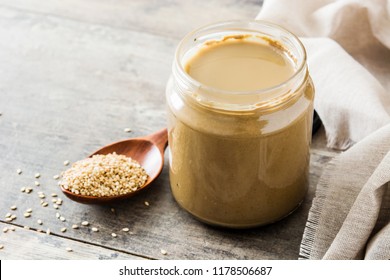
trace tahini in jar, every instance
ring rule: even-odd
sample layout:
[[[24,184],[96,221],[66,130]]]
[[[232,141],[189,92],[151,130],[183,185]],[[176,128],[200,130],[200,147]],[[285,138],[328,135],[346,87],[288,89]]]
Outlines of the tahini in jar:
[[[308,72],[304,47],[297,37],[277,25],[260,21],[244,22],[225,22],[204,27],[189,34],[182,40],[176,51],[172,75],[168,83],[166,93],[168,110],[170,184],[173,195],[178,204],[198,219],[209,224],[235,228],[246,228],[275,222],[288,215],[302,202],[308,187],[309,149],[311,140],[314,88]]]

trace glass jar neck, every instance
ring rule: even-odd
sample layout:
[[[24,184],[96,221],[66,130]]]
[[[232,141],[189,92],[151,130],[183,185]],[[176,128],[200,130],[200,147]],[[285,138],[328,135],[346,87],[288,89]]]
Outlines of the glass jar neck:
[[[181,41],[176,51],[175,58],[173,65],[173,76],[175,81],[175,85],[183,96],[200,105],[208,107],[212,109],[226,111],[240,111],[265,110],[281,106],[295,97],[301,92],[299,89],[304,83],[307,78],[306,53],[302,44],[296,36],[279,26],[263,21],[251,21],[247,22],[224,22],[211,25],[201,28],[190,33]],[[293,65],[294,71],[290,77],[281,83],[271,87],[252,91],[233,91],[223,90],[205,85],[194,79],[185,71],[184,66],[187,60],[195,54],[206,42],[224,40],[224,38],[252,40],[278,49],[289,57]]]

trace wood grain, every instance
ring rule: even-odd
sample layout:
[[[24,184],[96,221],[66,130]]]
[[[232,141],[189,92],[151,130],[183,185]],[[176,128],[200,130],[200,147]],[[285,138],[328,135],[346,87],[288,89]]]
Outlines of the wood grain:
[[[0,190],[0,221],[4,226],[6,213],[13,212],[18,218],[11,223],[19,228],[11,235],[0,233],[5,248],[0,253],[1,259],[69,258],[69,254],[61,248],[71,242],[75,258],[94,258],[201,259],[296,259],[306,220],[317,182],[324,166],[336,153],[325,148],[323,132],[314,138],[310,170],[310,187],[307,197],[299,209],[287,218],[273,225],[249,230],[228,230],[211,227],[198,222],[177,206],[170,192],[166,153],[163,174],[144,192],[125,201],[106,206],[84,205],[67,199],[61,192],[53,176],[65,170],[64,160],[75,161],[84,158],[97,149],[109,143],[132,137],[147,135],[165,126],[165,86],[170,74],[173,55],[177,44],[182,35],[195,27],[219,19],[252,18],[257,14],[261,1],[224,1],[220,0],[202,1],[77,1],[1,0],[0,5],[0,145]],[[52,192],[63,198],[63,204],[57,209],[53,209]],[[49,207],[42,207],[37,191],[44,191]],[[36,234],[35,230],[49,228],[53,234],[49,236]],[[29,194],[20,192],[20,187],[31,186],[34,190]],[[23,214],[27,208],[33,208],[32,217],[24,219]],[[34,186],[36,172],[41,173],[40,186]],[[35,251],[30,243],[36,245],[48,244]],[[90,221],[90,227],[81,227],[80,222]],[[67,219],[62,222],[56,216],[56,212]],[[131,127],[132,133],[123,132],[124,127]],[[20,228],[30,225],[32,233]],[[17,211],[10,211],[11,205],[18,205]],[[24,171],[19,175],[15,172],[19,167]],[[131,232],[122,232],[123,227],[128,227]],[[160,249],[166,250],[169,254],[161,255]],[[77,230],[71,228],[74,223],[80,226]],[[91,227],[97,227],[100,231],[92,232]],[[44,225],[38,225],[37,219],[41,219]],[[67,227],[67,232],[61,232],[61,227]],[[118,234],[115,239],[110,233]]]
[[[85,243],[78,242],[70,239],[63,238],[53,235],[48,235],[44,232],[39,232],[18,227],[14,227],[15,231],[8,230],[6,233],[1,232],[0,237],[0,243],[5,247],[0,250],[0,259],[5,259],[2,257],[7,256],[7,259],[11,259],[16,260],[20,259],[35,260],[45,260],[49,259],[62,260],[78,260],[83,259],[94,260],[113,259],[117,260],[124,259],[142,260],[143,258],[138,257],[115,250],[111,250],[100,246],[96,246]],[[11,226],[0,222],[1,229]],[[67,248],[73,249],[68,253]]]

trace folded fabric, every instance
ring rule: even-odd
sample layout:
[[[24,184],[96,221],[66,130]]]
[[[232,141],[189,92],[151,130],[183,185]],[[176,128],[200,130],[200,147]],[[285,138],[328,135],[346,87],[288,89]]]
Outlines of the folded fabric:
[[[296,0],[266,0],[257,18],[280,24],[301,38],[307,50],[309,70],[313,79],[316,90],[315,107],[324,125],[329,147],[340,149],[346,149],[381,127],[390,123],[390,1],[382,0],[316,0],[312,1]]]
[[[301,246],[300,254],[301,258],[320,259],[390,259],[390,143],[390,125],[387,125],[356,144],[347,151],[337,157],[328,164],[321,177],[308,219]]]

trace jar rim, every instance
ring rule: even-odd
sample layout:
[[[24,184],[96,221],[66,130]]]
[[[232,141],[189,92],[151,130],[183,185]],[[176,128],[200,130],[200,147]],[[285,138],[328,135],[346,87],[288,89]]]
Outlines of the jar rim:
[[[201,87],[208,91],[231,95],[257,95],[276,90],[282,88],[297,77],[306,67],[307,54],[304,46],[297,36],[285,28],[277,24],[262,20],[255,20],[243,21],[236,20],[232,21],[222,21],[209,24],[200,27],[188,33],[180,42],[175,53],[175,63],[180,70],[180,74],[184,79],[197,87]],[[286,35],[293,39],[302,53],[302,57],[300,59],[300,63],[294,72],[289,78],[282,82],[273,86],[255,90],[237,91],[226,90],[203,84],[189,75],[185,70],[181,61],[180,54],[185,42],[192,41],[196,34],[206,30],[220,27],[246,25],[248,25],[247,30],[249,31],[262,32],[258,30],[248,29],[253,25],[259,25],[283,32]],[[239,32],[245,31],[245,29],[241,29],[233,28],[232,30]]]
[[[306,51],[304,46],[297,36],[281,26],[267,21],[255,20],[248,21],[225,21],[209,24],[199,28],[189,33],[181,40],[176,49],[174,61],[172,69],[175,79],[175,83],[183,97],[187,96],[197,104],[217,110],[228,111],[250,111],[259,109],[264,110],[275,109],[287,103],[293,98],[297,97],[302,91],[300,90],[309,76],[307,68],[307,58]],[[271,46],[278,48],[283,52],[290,57],[294,66],[294,72],[289,77],[279,84],[255,90],[241,91],[234,91],[222,89],[204,84],[190,76],[184,69],[186,60],[191,56],[191,52],[195,51],[206,43],[212,41],[224,40],[226,38],[235,38],[235,36],[244,36],[236,39],[246,38],[251,38],[263,40]],[[232,97],[234,101],[230,100]]]

